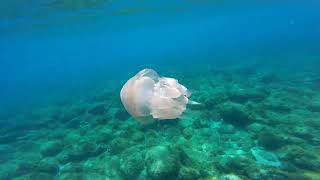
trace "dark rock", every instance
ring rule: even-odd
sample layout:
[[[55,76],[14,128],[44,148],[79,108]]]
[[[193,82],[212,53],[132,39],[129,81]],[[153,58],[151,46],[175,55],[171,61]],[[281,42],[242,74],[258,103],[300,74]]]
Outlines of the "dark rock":
[[[257,70],[255,66],[246,66],[244,67],[239,67],[235,69],[235,73],[242,75],[248,76],[249,75],[253,75],[257,73]]]
[[[96,95],[89,99],[89,102],[102,102],[112,99],[114,97],[115,97],[116,94],[113,92],[104,92],[104,93],[97,95]]]
[[[120,153],[131,145],[130,144],[125,138],[119,138],[121,137],[117,138],[116,138],[111,141],[110,146],[110,152],[114,154],[116,154]]]
[[[122,109],[118,109],[114,116],[116,119],[121,120],[125,120],[129,118],[130,116],[127,111],[121,108]]]
[[[192,124],[192,127],[197,129],[201,128],[205,128],[209,126],[209,122],[211,122],[206,119],[200,118],[198,118],[194,120]]]
[[[303,169],[310,170],[319,170],[320,168],[320,161],[316,159],[312,159],[309,157],[305,156],[303,157],[296,157],[293,161],[292,163],[298,167]]]
[[[255,174],[259,172],[259,170],[255,165],[255,164],[252,160],[245,157],[239,156],[235,156],[237,157],[228,157],[225,159],[221,159],[216,165],[217,168],[221,171],[227,173],[235,173],[235,174],[247,177],[252,177],[257,175]]]
[[[152,179],[156,180],[169,179],[176,179],[178,175],[179,169],[179,158],[178,154],[169,149],[167,146],[155,146],[148,151],[146,155],[146,165],[148,176]]]
[[[46,173],[53,175],[56,175],[57,174],[59,170],[59,166],[58,162],[53,160],[49,160],[45,159],[46,160],[42,160],[38,165],[37,171],[39,172]]]
[[[316,134],[316,132],[312,129],[314,128],[309,128],[306,126],[296,126],[290,129],[290,133],[293,134],[293,135],[306,140],[312,140],[313,138]]]
[[[294,164],[296,167],[308,170],[316,170],[320,169],[320,160],[312,152],[302,148],[303,147],[297,146],[289,146],[286,151],[286,153],[282,159],[287,162],[290,163]]]
[[[239,103],[244,103],[250,100],[250,101],[254,101],[256,102],[261,101],[266,98],[267,94],[261,91],[253,90],[246,90],[240,89],[236,89],[229,92],[228,95],[231,101]]]
[[[307,106],[308,110],[312,111],[313,112],[320,112],[320,102],[315,102],[311,103]]]
[[[112,129],[107,129],[101,132],[99,132],[98,136],[97,134],[96,140],[97,144],[105,144],[109,143],[112,139],[113,135],[113,133]]]
[[[201,173],[196,169],[190,167],[186,167],[184,166],[180,168],[179,172],[178,179],[185,180],[190,180],[199,179],[201,177]]]
[[[68,153],[69,162],[70,161],[80,161],[88,158],[91,157],[95,156],[103,152],[103,149],[102,149],[95,144],[95,142],[87,141],[82,141],[84,142],[79,142],[79,144],[75,145]]]
[[[281,80],[277,75],[273,74],[269,73],[271,74],[264,74],[263,76],[259,77],[260,82],[268,84],[269,83],[276,83],[281,81]]]
[[[81,118],[83,117],[76,117],[72,119],[65,123],[65,126],[68,128],[77,128],[80,124],[83,119]]]
[[[268,126],[258,123],[253,123],[251,124],[246,128],[250,131],[250,132],[258,134],[259,133],[268,128]]]
[[[251,123],[252,123],[252,119],[251,119],[243,106],[239,104],[233,103],[225,103],[219,108],[221,109],[220,114],[221,118],[226,122],[234,125],[240,127],[244,127]]]
[[[268,150],[276,150],[280,148],[286,144],[286,143],[285,139],[278,134],[270,132],[263,132],[258,135],[258,143],[261,147],[262,146]]]
[[[145,136],[142,132],[136,132],[132,134],[131,139],[136,142],[143,142],[144,141],[146,137]]]
[[[16,170],[16,176],[18,176],[29,173],[30,172],[32,172],[36,170],[38,164],[35,162],[31,162],[21,161],[23,162],[19,162],[19,163]]]
[[[288,103],[283,101],[272,101],[274,102],[269,102],[264,104],[265,108],[266,109],[277,112],[284,113],[289,113],[292,109]]]
[[[226,101],[228,98],[226,94],[219,93],[215,93],[211,95],[208,97],[203,98],[205,99],[200,99],[200,102],[204,105],[200,105],[203,106],[203,109],[211,110],[215,108],[217,105],[222,103]]]
[[[100,104],[98,105],[97,105],[92,108],[88,111],[90,114],[97,115],[103,115],[106,111],[104,104]]]
[[[231,134],[235,132],[235,129],[233,125],[229,124],[222,124],[218,130],[219,133],[226,134]]]
[[[41,146],[40,151],[43,156],[53,156],[60,152],[63,148],[63,146],[61,142],[59,141],[50,141],[46,143]]]
[[[36,172],[37,173],[32,173],[26,176],[26,179],[39,180],[53,180],[57,179],[54,177],[57,175],[54,175],[46,173],[42,173]]]
[[[0,135],[0,144],[5,144],[15,142],[15,141],[18,136],[17,134],[9,133],[11,134]]]
[[[127,152],[123,154],[120,164],[120,169],[124,177],[124,179],[137,179],[137,178],[140,174],[144,168],[144,156],[141,152],[141,150],[133,148],[132,151]]]

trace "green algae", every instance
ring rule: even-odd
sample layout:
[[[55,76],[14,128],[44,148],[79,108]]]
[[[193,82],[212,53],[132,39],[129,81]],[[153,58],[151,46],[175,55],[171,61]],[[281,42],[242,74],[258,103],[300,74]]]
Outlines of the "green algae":
[[[279,80],[276,75],[262,75],[247,67],[243,69],[238,67],[230,70],[206,72],[201,75],[186,75],[181,78],[188,87],[197,87],[193,98],[203,104],[187,111],[180,120],[161,121],[145,126],[136,123],[113,97],[117,96],[119,92],[102,90],[87,94],[79,101],[72,97],[69,103],[62,103],[49,105],[20,116],[9,116],[8,121],[13,122],[25,119],[23,124],[17,125],[13,123],[2,129],[0,136],[0,161],[2,165],[0,169],[0,179],[155,179],[295,179],[319,179],[320,159],[319,152],[320,136],[320,114],[318,110],[319,92],[312,86],[292,86]]]

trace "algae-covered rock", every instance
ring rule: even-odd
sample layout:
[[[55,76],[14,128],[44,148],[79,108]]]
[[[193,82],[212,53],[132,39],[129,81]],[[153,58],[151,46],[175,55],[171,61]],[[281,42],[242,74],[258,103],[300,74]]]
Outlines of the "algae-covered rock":
[[[280,134],[278,134],[271,132],[263,132],[258,135],[258,144],[267,149],[268,150],[276,150],[280,148],[285,145],[286,145],[287,142],[286,141]]]
[[[50,141],[45,143],[40,147],[40,151],[43,156],[53,156],[60,152],[63,148],[63,144],[59,141],[55,140],[54,141]]]
[[[158,146],[153,147],[147,152],[146,157],[146,165],[148,176],[152,179],[160,180],[161,179],[174,179],[177,177],[179,170],[179,158],[178,154],[177,154],[171,150],[170,150],[168,146],[164,146],[160,145]]]
[[[120,153],[124,150],[130,146],[130,142],[128,140],[124,138],[119,137],[114,139],[113,139],[110,144],[110,152],[114,154],[116,154]]]
[[[40,172],[52,175],[53,176],[57,174],[59,170],[59,165],[58,161],[52,158],[48,159],[45,159],[41,160],[39,164],[38,163],[37,172]]]
[[[229,156],[225,156],[227,157],[222,158],[217,162],[216,167],[221,171],[227,173],[233,173],[239,175],[248,177],[253,176],[251,177],[256,176],[256,175],[259,171],[258,167],[256,167],[254,162],[250,159],[244,156],[237,156],[233,157]]]
[[[185,180],[191,180],[198,179],[202,176],[201,175],[200,173],[199,170],[189,167],[182,166],[179,171],[178,178],[178,179]]]
[[[235,132],[236,130],[236,128],[231,124],[222,124],[219,128],[219,130],[218,128],[219,133],[226,134],[231,134]]]
[[[97,144],[108,144],[112,139],[114,134],[112,129],[108,127],[106,127],[100,130],[101,131],[96,132],[96,140]]]
[[[28,173],[33,172],[37,169],[38,162],[36,161],[37,162],[29,161],[22,161],[18,163],[17,166],[15,173],[16,177],[17,176],[23,175]]]
[[[308,170],[315,170],[320,169],[320,159],[311,151],[307,149],[305,149],[299,146],[293,145],[294,146],[289,146],[285,151],[285,155],[281,158],[291,163],[300,168]]]
[[[94,143],[96,142],[92,142],[89,140],[83,140],[73,145],[71,149],[69,149],[68,154],[68,161],[80,161],[86,159],[90,157],[95,156],[102,152],[103,149],[99,148],[101,147]]]
[[[242,104],[232,103],[225,103],[219,108],[221,109],[220,112],[221,118],[226,122],[234,125],[239,127],[243,127],[248,125],[248,124],[252,123],[252,119],[250,118],[248,114],[245,110],[244,106],[240,105]]]
[[[59,178],[59,179],[63,180],[78,179],[83,179],[84,175],[83,177],[82,173],[64,173],[60,175]]]
[[[39,180],[53,180],[55,179],[55,175],[50,174],[41,172],[42,173],[38,173],[38,172],[36,173],[32,173],[27,176],[26,175],[26,179]]]
[[[220,104],[228,100],[228,95],[227,97],[226,90],[223,88],[215,88],[214,91],[213,91],[209,93],[204,93],[204,95],[200,97],[199,102],[201,102],[203,105],[203,109],[212,110],[219,104]]]
[[[257,102],[261,101],[267,97],[267,93],[263,91],[256,89],[249,89],[236,88],[232,88],[228,93],[229,99],[234,102],[239,103],[244,103],[250,100],[250,101],[254,101]]]
[[[124,179],[135,178],[137,178],[141,173],[144,168],[144,151],[142,151],[138,148],[134,147],[135,148],[129,148],[131,149],[125,151],[121,157],[120,164],[120,170],[122,173],[124,177]]]
[[[222,180],[242,180],[240,177],[234,174],[226,174],[228,175],[224,175],[219,178]]]
[[[93,107],[88,111],[90,114],[97,115],[102,115],[106,112],[105,105],[103,104],[100,104],[96,105]]]
[[[262,149],[255,147],[251,149],[251,152],[253,156],[254,156],[258,164],[267,165],[265,166],[280,167],[281,165],[281,163],[278,158],[277,155],[271,152],[266,151]]]
[[[305,140],[312,140],[314,136],[318,135],[317,134],[314,129],[307,126],[296,126],[291,128],[290,129],[290,133],[294,135],[295,136],[296,136]]]
[[[273,83],[277,83],[281,81],[281,79],[276,74],[272,73],[266,73],[259,77],[259,81],[267,84]]]
[[[315,112],[320,112],[320,99],[319,101],[313,102],[310,103],[307,107],[310,111]]]
[[[125,120],[129,118],[130,116],[126,110],[122,109],[118,109],[114,115],[115,118],[119,120]]]
[[[257,134],[268,128],[268,126],[258,123],[254,123],[250,124],[247,128],[249,131],[253,133],[257,133]]]

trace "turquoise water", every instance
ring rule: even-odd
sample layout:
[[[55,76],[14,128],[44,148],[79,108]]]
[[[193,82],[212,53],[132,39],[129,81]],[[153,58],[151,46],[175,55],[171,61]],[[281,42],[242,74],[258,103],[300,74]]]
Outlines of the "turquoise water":
[[[0,179],[260,179],[320,179],[320,29],[319,1],[250,1],[240,2],[228,0],[151,1],[59,0],[5,1],[0,2],[0,145]],[[162,76],[175,78],[192,92],[191,100],[201,103],[200,105],[189,105],[179,119],[157,121],[148,125],[142,125],[127,113],[120,100],[120,90],[126,81],[144,68],[152,68]]]

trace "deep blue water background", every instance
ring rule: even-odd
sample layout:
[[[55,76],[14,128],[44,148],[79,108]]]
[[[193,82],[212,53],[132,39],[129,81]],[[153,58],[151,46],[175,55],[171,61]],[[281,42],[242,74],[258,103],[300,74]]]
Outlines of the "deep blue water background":
[[[162,1],[146,2],[114,1],[98,8],[85,8],[73,10],[55,10],[51,8],[49,12],[35,1],[31,1],[27,4],[19,4],[12,5],[4,1],[0,2],[1,10],[6,9],[10,14],[2,13],[0,19],[0,63],[1,109],[5,111],[25,107],[52,99],[78,93],[94,87],[106,87],[108,80],[123,81],[145,67],[155,68],[159,71],[165,71],[170,69],[190,71],[200,71],[208,65],[218,66],[227,61],[235,64],[258,59],[262,61],[268,60],[289,67],[297,62],[300,66],[307,62],[304,56],[320,57],[320,1],[309,1],[248,1],[244,2],[230,1]],[[135,7],[131,10],[121,10],[127,7]],[[320,64],[314,59],[315,67]],[[9,16],[19,11],[19,15]]]

